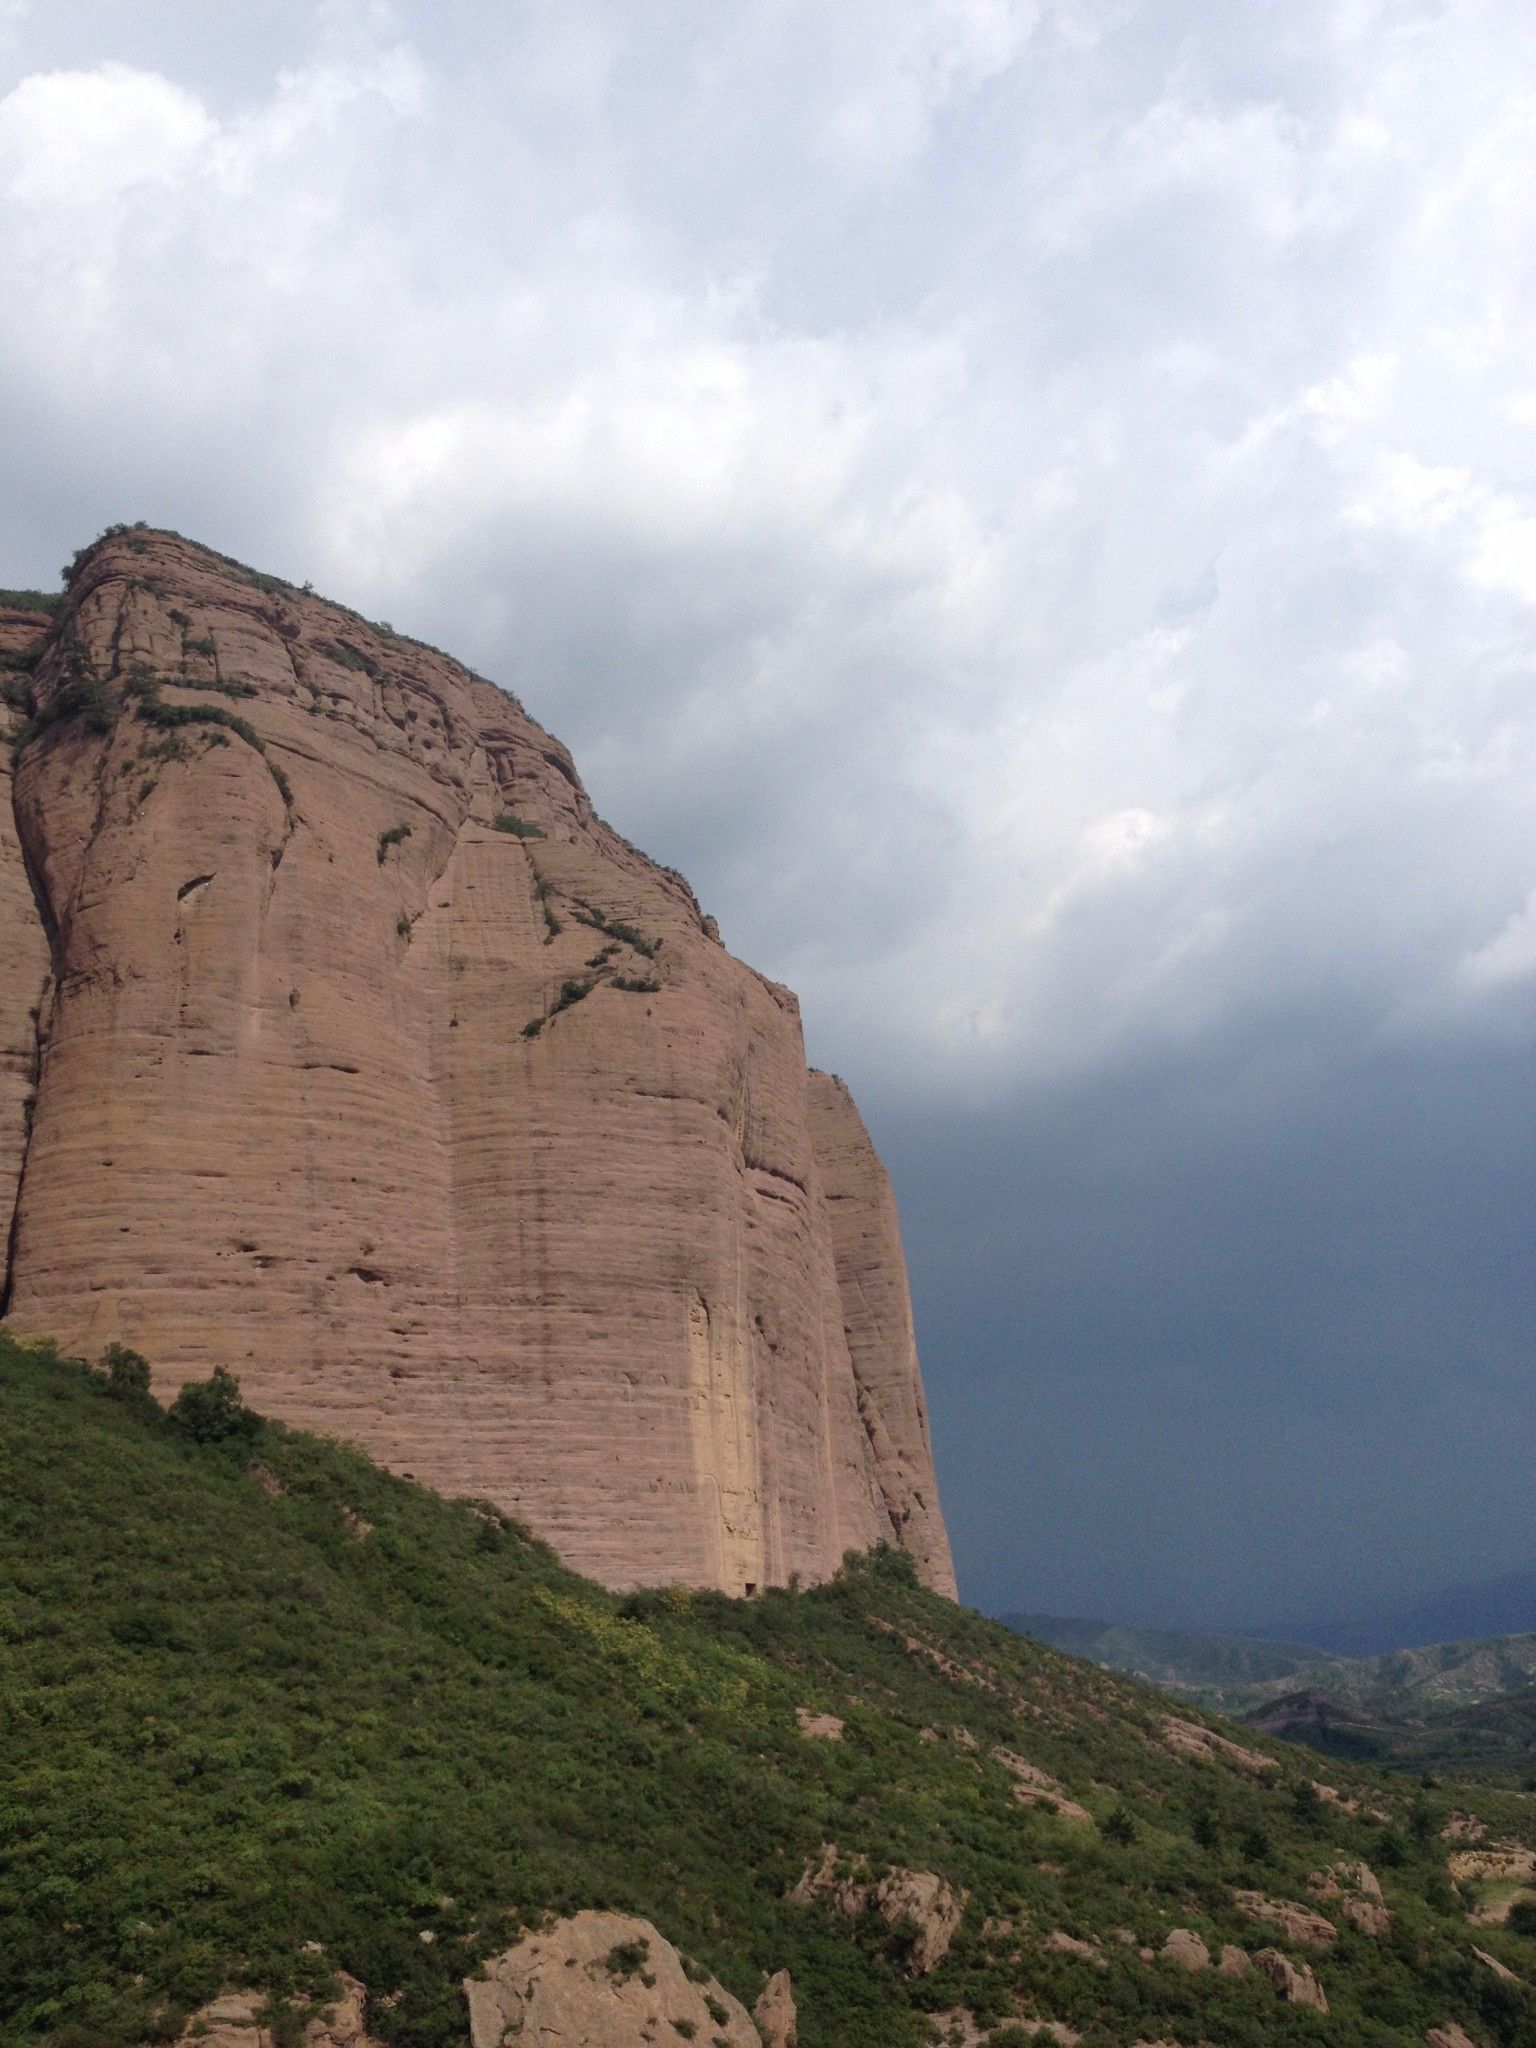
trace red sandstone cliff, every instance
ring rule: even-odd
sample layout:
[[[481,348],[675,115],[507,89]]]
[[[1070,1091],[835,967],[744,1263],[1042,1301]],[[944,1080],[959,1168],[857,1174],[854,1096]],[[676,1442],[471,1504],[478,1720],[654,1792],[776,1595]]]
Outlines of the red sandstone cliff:
[[[615,1586],[678,1581],[740,1589],[832,1571],[845,1549],[890,1540],[910,1547],[928,1583],[954,1591],[934,1482],[894,1204],[877,1158],[842,1084],[806,1071],[796,999],[726,953],[680,877],[651,863],[596,818],[567,753],[506,695],[443,656],[173,537],[133,528],[86,551],[55,621],[0,611],[0,652],[48,636],[30,679],[36,707],[0,823],[0,1199],[11,1212],[7,1306],[14,1323],[92,1353],[120,1337],[155,1360],[164,1392],[225,1362],[265,1412],[354,1439],[386,1463],[446,1491],[484,1496],[523,1517],[577,1567]]]

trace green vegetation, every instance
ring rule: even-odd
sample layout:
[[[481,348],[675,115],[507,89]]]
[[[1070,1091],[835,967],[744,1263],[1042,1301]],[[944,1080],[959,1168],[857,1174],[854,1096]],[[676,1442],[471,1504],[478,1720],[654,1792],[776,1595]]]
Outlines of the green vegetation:
[[[544,830],[533,823],[524,820],[510,812],[501,812],[494,821],[495,829],[523,840],[542,839],[546,837]]]
[[[659,980],[652,977],[631,977],[615,974],[608,985],[619,991],[634,993],[655,993],[660,991],[662,984]]]
[[[0,589],[0,608],[46,613],[51,616],[59,610],[65,600],[62,592],[51,593],[35,590],[13,589]]]
[[[1474,1942],[1523,1977],[1536,1971],[1536,1939],[1519,1927],[1469,1927],[1448,1882],[1440,1825],[1452,1809],[1477,1811],[1496,1835],[1531,1840],[1533,1803],[1518,1793],[1437,1788],[1330,1764],[1327,1781],[1357,1807],[1297,1795],[1317,1761],[1283,1746],[1272,1774],[1170,1753],[1165,1697],[1042,1647],[921,1590],[902,1555],[852,1559],[831,1585],[740,1601],[671,1589],[618,1598],[580,1579],[506,1517],[387,1476],[354,1451],[259,1422],[218,1375],[161,1412],[122,1357],[99,1373],[0,1336],[0,1653],[5,1710],[0,1805],[0,2005],[8,2048],[135,2048],[228,1982],[252,1985],[282,2003],[345,1967],[372,1989],[371,2028],[399,2048],[464,2048],[458,1979],[540,1913],[598,1905],[642,1915],[749,2002],[771,1969],[793,1971],[804,2048],[919,2048],[929,2013],[966,2005],[992,2027],[1037,2015],[1068,2021],[1092,2048],[1156,2039],[1237,2047],[1394,2048],[1453,2018],[1489,2048],[1532,2048],[1536,2003],[1474,1958]],[[1348,1928],[1315,1964],[1333,2009],[1327,2020],[1277,2004],[1266,1984],[1140,1961],[1176,1925],[1252,1948],[1285,1940],[1241,1915],[1235,1888],[1305,1901],[1307,1875],[1337,1856],[1366,1859],[1381,1877],[1394,1923],[1379,1939]],[[907,1932],[784,1896],[824,1841],[870,1867],[932,1870],[970,1894],[959,1935],[931,1976],[907,1975]],[[1094,1822],[1018,1803],[1000,1746],[1053,1776]],[[794,1721],[801,1704],[845,1719],[842,1741],[807,1741]],[[1093,1959],[1044,1945],[1053,1929],[1093,1945]]]
[[[654,959],[661,947],[661,941],[649,939],[633,924],[595,909],[590,903],[580,900],[571,913],[576,920],[612,939],[627,945],[647,959]]]
[[[333,641],[320,644],[319,650],[340,666],[366,674],[375,681],[382,681],[385,677],[385,671],[372,657],[344,642]]]
[[[110,733],[115,727],[120,707],[105,683],[90,675],[81,675],[62,685],[43,707],[33,713],[20,728],[15,739],[15,748],[18,753],[50,729],[75,722],[82,731],[99,735]]]
[[[412,827],[407,823],[401,823],[381,833],[378,840],[377,857],[379,864],[383,864],[390,848],[402,843],[412,835]]]
[[[1302,1742],[1323,1752],[1415,1771],[1441,1769],[1497,1774],[1516,1781],[1536,1773],[1536,1634],[1522,1634],[1435,1644],[1356,1659],[1295,1643],[1118,1626],[1040,1615],[1005,1616],[1009,1625],[1058,1647],[1159,1686],[1215,1710],[1244,1716],[1266,1732]]]
[[[130,678],[127,691],[135,700],[138,714],[144,722],[172,731],[191,726],[221,728],[232,733],[260,754],[287,808],[292,808],[292,789],[285,771],[269,757],[267,745],[247,720],[214,704],[169,704],[160,696],[161,682],[140,672]],[[216,689],[229,696],[244,696],[256,694],[248,685],[195,684],[167,678],[172,687]]]

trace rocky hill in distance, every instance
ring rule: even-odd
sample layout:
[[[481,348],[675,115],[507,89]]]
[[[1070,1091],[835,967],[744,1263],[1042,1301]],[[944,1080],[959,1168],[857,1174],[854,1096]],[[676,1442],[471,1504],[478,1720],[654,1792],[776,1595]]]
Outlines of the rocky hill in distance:
[[[896,1543],[937,1590],[955,1591],[934,1479],[895,1207],[884,1171],[842,1082],[807,1069],[795,997],[730,956],[682,877],[651,862],[596,817],[568,753],[508,695],[436,651],[170,534],[136,526],[112,531],[75,558],[62,598],[0,601],[0,647],[15,768],[0,811],[0,1205],[9,1229],[3,1304],[11,1325],[93,1355],[120,1339],[154,1359],[161,1394],[224,1364],[273,1417],[350,1438],[396,1471],[518,1514],[582,1571],[616,1587],[678,1582],[740,1592],[831,1574],[847,1550]]]
[[[1420,1770],[1440,1768],[1517,1778],[1536,1777],[1536,1634],[1525,1633],[1409,1647],[1364,1657],[1345,1657],[1311,1645],[1188,1631],[1154,1630],[1042,1615],[1017,1614],[1004,1619],[1021,1632],[1220,1712],[1241,1716],[1266,1734],[1290,1736],[1322,1751]]]

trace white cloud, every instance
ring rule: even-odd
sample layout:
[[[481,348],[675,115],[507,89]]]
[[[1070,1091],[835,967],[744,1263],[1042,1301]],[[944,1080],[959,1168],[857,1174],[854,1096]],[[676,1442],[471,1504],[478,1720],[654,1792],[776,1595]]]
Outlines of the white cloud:
[[[988,1091],[1316,1002],[1388,1030],[1432,987],[1469,1014],[1513,984],[1526,929],[1504,922],[1536,881],[1536,718],[1525,671],[1536,576],[1529,155],[1536,100],[1536,35],[1522,6],[1326,5],[1171,19],[1156,9],[923,0],[882,8],[623,9],[594,1],[562,10],[332,11],[312,48],[276,25],[238,87],[209,63],[202,10],[185,7],[183,44],[40,59],[0,95],[0,422],[24,489],[0,521],[17,581],[110,518],[154,516],[411,625],[505,679],[574,744],[605,811],[696,879],[740,949],[801,987],[816,1049],[851,1066]]]

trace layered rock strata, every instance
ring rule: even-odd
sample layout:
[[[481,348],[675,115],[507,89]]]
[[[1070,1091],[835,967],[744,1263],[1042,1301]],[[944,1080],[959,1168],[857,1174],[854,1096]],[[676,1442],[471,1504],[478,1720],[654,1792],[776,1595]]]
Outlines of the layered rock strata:
[[[351,1439],[397,1471],[519,1514],[577,1567],[617,1587],[678,1581],[739,1591],[832,1571],[847,1548],[904,1544],[931,1585],[952,1592],[893,1200],[846,1089],[806,1069],[796,999],[728,954],[681,877],[649,861],[596,817],[568,754],[507,695],[441,654],[171,536],[130,528],[84,552],[53,621],[0,614],[18,645],[47,627],[0,844],[0,921],[9,971],[0,1012],[0,1193],[12,1209],[5,1296],[13,1322],[91,1354],[120,1338],[155,1360],[158,1392],[227,1364],[261,1410]]]

